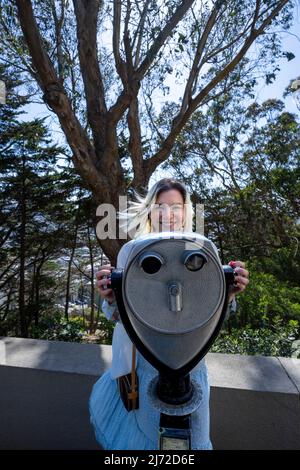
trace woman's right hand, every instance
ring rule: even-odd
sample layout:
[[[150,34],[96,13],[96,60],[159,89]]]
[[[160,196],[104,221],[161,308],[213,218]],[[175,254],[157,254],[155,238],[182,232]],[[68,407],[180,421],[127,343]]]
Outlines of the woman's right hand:
[[[113,267],[109,264],[105,265],[101,265],[99,270],[96,274],[97,282],[97,288],[101,297],[106,300],[110,303],[112,303],[116,300],[115,297],[114,291],[109,287],[111,283],[111,280],[106,278],[106,277],[111,275],[111,271],[116,268]]]

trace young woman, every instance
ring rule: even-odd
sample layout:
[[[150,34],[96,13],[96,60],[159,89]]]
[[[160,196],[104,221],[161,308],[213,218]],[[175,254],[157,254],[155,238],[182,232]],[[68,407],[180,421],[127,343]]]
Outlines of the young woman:
[[[117,378],[130,372],[132,365],[132,345],[122,325],[118,320],[118,313],[114,293],[109,286],[110,281],[106,279],[114,268],[110,265],[103,265],[97,273],[97,286],[101,296],[104,300],[102,308],[107,318],[117,322],[113,337],[113,353],[112,366],[94,385],[90,399],[90,410],[91,422],[94,428],[97,441],[105,449],[113,450],[117,449],[128,450],[151,450],[158,449],[159,412],[151,406],[147,398],[147,392],[148,384],[158,372],[137,352],[136,364],[139,381],[139,409],[129,412],[125,409],[117,387]],[[149,191],[145,198],[137,196],[138,202],[132,204],[130,208],[126,213],[120,214],[120,218],[126,222],[129,230],[139,227],[134,236],[134,239],[151,232],[172,231],[192,231],[193,210],[190,197],[184,185],[176,180],[165,178],[155,184]],[[204,358],[199,363],[191,372],[191,377],[198,382],[202,390],[203,396],[200,406],[191,416],[191,441],[192,449],[212,449],[209,433],[209,385],[207,371]],[[245,289],[248,283],[248,273],[242,261],[230,262],[236,273],[236,285],[231,291],[229,300],[232,301],[237,294]],[[120,250],[117,261],[117,267],[124,267],[129,251],[131,242],[127,242]]]

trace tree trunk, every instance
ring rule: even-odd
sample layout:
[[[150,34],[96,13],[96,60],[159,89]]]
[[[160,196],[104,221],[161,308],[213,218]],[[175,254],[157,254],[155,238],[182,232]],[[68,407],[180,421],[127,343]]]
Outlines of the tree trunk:
[[[25,298],[25,268],[26,246],[26,192],[26,175],[25,171],[26,167],[26,160],[24,155],[22,155],[22,176],[21,185],[22,183],[21,192],[20,217],[21,218],[20,225],[20,260],[19,283],[19,312],[20,328],[21,336],[26,338],[28,335],[27,323],[26,319]]]
[[[39,318],[40,304],[39,306],[40,292],[39,290],[40,286],[40,280],[41,276],[40,275],[42,267],[45,261],[45,253],[43,253],[43,255],[42,260],[37,269],[36,276],[35,285],[35,289],[34,308],[34,318],[35,326],[37,327],[39,322]]]
[[[35,295],[37,270],[37,266],[39,254],[39,250],[35,256],[34,260],[33,261],[33,265],[32,283],[30,288],[30,290],[28,285],[28,287],[29,295],[28,293],[27,308],[27,322],[29,328],[33,319],[31,318],[35,318],[35,311],[36,307],[35,302]]]
[[[79,222],[80,202],[80,200],[78,206],[78,207],[75,219],[75,229],[73,245],[72,244],[70,259],[69,259],[67,276],[66,295],[65,308],[65,312],[64,316],[67,321],[69,320],[68,310],[69,306],[70,286],[71,280],[71,270],[77,241],[77,237]]]
[[[99,0],[73,0],[74,11],[76,18],[77,46],[86,103],[86,112],[88,123],[85,129],[77,117],[68,93],[56,71],[56,67],[45,46],[30,0],[16,0],[19,21],[28,49],[32,65],[31,70],[42,91],[44,102],[57,116],[72,152],[72,157],[75,169],[92,193],[98,205],[105,203],[113,204],[117,209],[119,195],[125,195],[128,186],[121,163],[118,150],[117,128],[128,111],[129,151],[133,169],[133,179],[130,184],[135,189],[147,185],[152,174],[169,156],[180,133],[194,112],[207,102],[220,83],[225,81],[240,64],[258,37],[264,33],[274,19],[288,3],[288,0],[280,0],[273,2],[253,2],[253,8],[245,18],[246,27],[242,21],[240,28],[232,39],[226,42],[226,35],[223,43],[215,48],[213,40],[218,28],[218,19],[228,8],[227,2],[220,1],[212,2],[212,8],[195,51],[195,58],[191,57],[193,63],[186,84],[180,109],[154,155],[144,159],[138,105],[138,94],[142,82],[158,62],[163,47],[174,34],[179,24],[193,6],[194,0],[186,0],[177,4],[168,11],[167,21],[162,21],[159,33],[148,39],[147,51],[142,55],[139,40],[136,41],[136,49],[130,36],[133,19],[130,15],[134,5],[142,2],[113,2],[113,55],[117,72],[119,76],[120,93],[113,104],[108,108],[105,92],[105,88],[99,60],[98,41],[98,22],[102,4]],[[228,56],[211,79],[198,86],[204,66],[219,58],[227,50]],[[124,241],[109,239],[99,240],[102,249],[113,264],[115,264],[118,252]],[[141,38],[145,22],[151,21],[151,15],[146,19],[149,2],[143,2],[140,21],[135,34]],[[121,23],[126,10],[125,22]],[[57,46],[58,57],[60,62],[60,54]],[[121,31],[123,35],[123,43],[121,43]],[[92,140],[87,130],[91,130]]]
[[[88,239],[88,243],[90,256],[90,262],[91,270],[90,277],[91,281],[90,302],[91,306],[90,315],[90,323],[89,328],[90,334],[94,333],[97,325],[95,323],[95,296],[94,275],[94,265],[93,252],[90,234],[89,226],[87,226]]]

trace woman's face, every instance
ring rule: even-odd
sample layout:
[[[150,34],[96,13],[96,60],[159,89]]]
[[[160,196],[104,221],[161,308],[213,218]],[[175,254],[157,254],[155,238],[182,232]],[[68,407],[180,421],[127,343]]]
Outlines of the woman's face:
[[[183,229],[184,221],[184,202],[183,198],[181,194],[178,190],[174,189],[170,189],[159,194],[155,204],[152,205],[150,213],[151,223],[151,232],[174,231],[179,231]]]

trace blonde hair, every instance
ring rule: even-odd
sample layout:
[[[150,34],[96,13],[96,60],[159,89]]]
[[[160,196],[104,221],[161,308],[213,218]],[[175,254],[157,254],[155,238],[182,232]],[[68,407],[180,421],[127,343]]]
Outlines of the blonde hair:
[[[132,233],[134,239],[147,234],[151,232],[151,223],[150,216],[151,208],[156,202],[158,197],[162,192],[174,189],[178,190],[183,197],[184,205],[184,220],[183,231],[192,232],[193,228],[193,218],[194,212],[190,196],[184,184],[177,180],[170,178],[163,178],[153,185],[148,192],[145,197],[141,196],[137,191],[133,191],[136,201],[130,201],[128,209],[118,212],[118,216],[120,223],[120,228],[126,231],[130,234]]]

